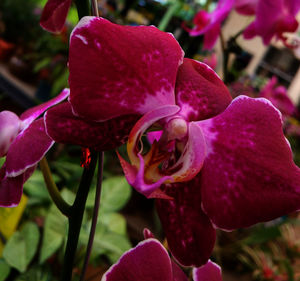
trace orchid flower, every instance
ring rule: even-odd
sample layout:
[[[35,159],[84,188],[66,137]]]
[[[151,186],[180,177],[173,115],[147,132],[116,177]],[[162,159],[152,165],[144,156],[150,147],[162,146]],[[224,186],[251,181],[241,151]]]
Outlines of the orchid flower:
[[[216,238],[215,227],[227,230],[250,226],[256,223],[270,220],[296,210],[300,209],[300,170],[293,162],[291,148],[283,134],[281,113],[265,98],[254,99],[244,96],[232,100],[226,87],[214,71],[203,63],[185,58],[182,49],[171,34],[162,32],[152,26],[119,26],[102,18],[84,17],[72,32],[70,42],[69,71],[70,101],[47,110],[45,121],[48,134],[57,142],[81,144],[100,150],[116,148],[130,132],[127,144],[128,162],[119,156],[127,181],[138,191],[148,197],[155,197],[158,211],[172,254],[181,264],[198,267],[206,263],[211,254]],[[145,134],[150,141],[146,145]],[[134,118],[140,118],[135,124]]]
[[[298,23],[296,19],[296,16],[300,9],[300,0],[259,0],[256,9],[256,17],[254,21],[250,24],[244,32],[244,37],[247,39],[251,39],[257,35],[261,36],[265,45],[268,45],[274,36],[278,39],[280,39],[286,42],[287,38],[284,37],[284,32],[295,32],[298,27]]]
[[[287,90],[284,86],[277,86],[278,80],[275,75],[273,76],[264,87],[260,92],[260,96],[266,98],[271,101],[274,106],[279,109],[282,114],[284,117],[289,116],[291,116],[296,113],[296,108],[292,102],[288,95]]]
[[[139,243],[137,246],[123,254],[118,262],[111,267],[103,276],[101,280],[104,281],[141,281],[139,280],[148,281],[188,281],[187,277],[177,264],[171,260],[167,251],[159,241],[153,238],[149,238]],[[221,268],[216,264],[209,260],[206,264],[198,268],[193,268],[193,281],[222,281]]]
[[[32,108],[26,111],[19,117],[14,113],[10,111],[4,111],[0,112],[0,157],[6,156],[6,160],[0,170],[0,207],[14,207],[20,202],[24,182],[28,179],[35,169],[36,165],[51,147],[54,142],[46,133],[43,118],[37,119],[42,113],[50,107],[60,102],[69,95],[69,90],[65,89],[62,93],[53,99],[45,103]]]
[[[217,40],[221,30],[221,23],[225,20],[232,9],[234,4],[234,0],[220,0],[216,8],[213,12],[209,13],[204,10],[200,10],[195,16],[193,20],[195,27],[191,29],[185,28],[191,36],[195,36],[204,35],[204,44],[203,49],[212,49],[215,44]]]
[[[68,12],[72,2],[72,0],[48,0],[43,10],[40,21],[40,25],[46,30],[50,32],[56,33],[60,32],[63,28],[67,17]]]

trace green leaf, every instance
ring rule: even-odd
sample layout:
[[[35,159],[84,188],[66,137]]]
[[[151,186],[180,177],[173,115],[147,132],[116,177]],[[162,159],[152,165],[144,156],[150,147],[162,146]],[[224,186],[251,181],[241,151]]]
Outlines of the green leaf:
[[[38,246],[40,234],[37,225],[31,222],[27,222],[21,230],[14,233],[5,246],[3,252],[3,257],[8,264],[21,272],[24,272],[34,256],[36,252]]]
[[[53,277],[51,272],[49,268],[46,268],[44,265],[43,267],[37,266],[33,266],[29,271],[18,276],[14,281],[55,281],[54,277]]]
[[[277,226],[268,226],[270,227],[258,226],[253,228],[250,235],[245,239],[241,241],[244,244],[250,245],[253,244],[261,244],[272,240],[277,238],[281,236],[281,231],[280,233],[279,225],[275,225]]]
[[[93,246],[93,254],[95,255],[99,255],[104,253],[109,256],[109,254],[113,254],[115,258],[112,262],[116,261],[120,258],[123,253],[131,248],[131,245],[129,239],[125,236],[116,233],[110,232],[106,232],[108,233],[100,234],[96,233]]]
[[[49,212],[45,219],[44,231],[41,249],[39,260],[41,264],[44,262],[60,248],[63,242],[67,235],[67,230],[68,222],[67,218],[61,213],[55,205],[51,205]],[[75,194],[65,188],[61,193],[63,198],[70,204],[74,201]]]
[[[10,267],[5,261],[4,259],[0,259],[0,281],[5,281],[10,272],[11,268]]]
[[[45,220],[44,230],[42,243],[40,255],[39,259],[41,264],[46,260],[60,248],[62,244],[67,233],[67,218],[63,216],[54,204],[50,209],[50,210]]]
[[[117,213],[103,213],[105,214],[100,215],[100,216],[99,220],[106,226],[108,230],[119,234],[122,235],[126,235],[126,221],[124,217],[121,214]]]
[[[127,202],[129,199],[131,195],[131,187],[123,176],[115,176],[117,177],[112,177],[107,179],[103,181],[102,186],[101,200],[100,209],[100,214],[103,214],[103,212],[112,212],[120,210]]]
[[[51,200],[49,194],[45,185],[44,179],[41,171],[37,170],[36,170],[26,183],[24,185],[24,191],[28,196],[29,194],[29,204],[31,205],[36,204],[40,204],[46,202],[50,202]],[[56,180],[55,176],[53,180]]]

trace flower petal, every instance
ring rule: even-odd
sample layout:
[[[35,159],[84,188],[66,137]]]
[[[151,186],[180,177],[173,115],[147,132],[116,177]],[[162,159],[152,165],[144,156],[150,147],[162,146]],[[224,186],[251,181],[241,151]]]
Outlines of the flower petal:
[[[162,32],[153,26],[122,26],[114,24],[102,18],[90,17],[84,17],[75,28],[72,33],[70,41],[69,67],[70,71],[69,81],[71,90],[70,99],[74,112],[81,117],[96,121],[103,121],[118,116],[137,113],[143,114],[160,106],[175,103],[174,90],[177,70],[183,59],[183,52],[178,43],[171,34]]]
[[[20,117],[20,120],[21,118],[23,124],[22,124],[24,128],[28,127],[29,125],[50,107],[51,107],[59,103],[65,99],[69,96],[70,90],[68,89],[64,89],[59,95],[52,99],[42,104],[41,104],[29,109],[23,113]]]
[[[259,0],[236,0],[235,3],[235,7],[234,7],[238,13],[245,15],[254,15],[255,13],[257,4]]]
[[[134,248],[124,253],[118,262],[111,267],[102,277],[101,281],[154,281],[172,281],[172,271],[171,262],[168,254],[164,247],[160,244],[158,240],[152,238],[141,242]]]
[[[189,59],[184,59],[183,64],[179,67],[176,84],[176,104],[181,107],[180,115],[184,116],[188,121],[200,120],[210,118],[224,111],[231,101],[231,97],[227,88],[218,76],[210,67],[203,63]]]
[[[21,123],[19,117],[14,113],[10,111],[3,111],[1,112],[0,113],[0,133],[1,131],[0,138],[0,157],[1,157],[5,156],[11,144],[14,140],[19,132]]]
[[[45,133],[44,119],[40,119],[33,122],[30,126],[17,136],[15,140],[11,145],[8,151],[6,158],[6,176],[11,177],[15,177],[21,174],[26,170],[31,167],[36,165],[42,158],[55,142]]]
[[[122,144],[126,141],[130,131],[138,119],[139,115],[130,115],[119,117],[103,122],[89,122],[81,118],[74,116],[72,112],[71,105],[67,102],[65,102],[52,108],[46,112],[45,117],[44,116],[47,133],[52,139],[59,143],[74,144],[95,149],[99,151],[114,149]]]
[[[172,267],[173,277],[173,281],[188,281],[188,278],[187,277],[180,267],[172,260],[171,259]]]
[[[300,4],[294,4],[293,1],[288,1],[282,0],[278,1],[268,0],[259,0],[257,5],[256,12],[256,17],[254,22],[248,26],[244,33],[244,37],[248,39],[252,38],[255,34],[261,36],[265,45],[269,44],[273,36],[277,35],[277,37],[283,39],[282,34],[284,32],[293,32],[297,30],[298,24],[295,17],[300,8]]]
[[[24,182],[30,177],[33,172],[35,168],[35,166],[32,167],[28,169],[23,173],[16,177],[9,177],[5,176],[6,171],[5,167],[5,163],[4,166],[1,167],[0,172],[0,207],[14,207],[18,205],[20,201],[22,195],[23,187]]]
[[[72,0],[48,0],[43,10],[40,21],[40,25],[46,30],[50,32],[56,33],[61,31],[64,26],[68,12],[69,9],[71,5]]]
[[[220,266],[210,260],[206,263],[206,264],[198,268],[194,268],[193,271],[193,280],[196,281],[222,281],[222,275]]]
[[[189,137],[180,157],[177,161],[174,166],[167,169],[168,173],[172,178],[171,182],[185,182],[190,180],[198,174],[202,167],[205,159],[206,153],[206,145],[205,140],[203,136],[201,128],[194,122],[189,122]],[[170,173],[170,171],[176,171],[177,172]]]
[[[201,173],[201,186],[203,206],[206,213],[217,227],[228,230],[250,226],[256,223],[267,221],[300,209],[300,170],[293,162],[291,149],[282,132],[282,122],[280,112],[265,98],[255,99],[244,96],[238,96],[224,112],[216,117],[198,123],[202,128],[207,143],[208,151]]]
[[[187,266],[194,266],[198,267],[206,263],[212,252],[214,245],[216,236],[215,231],[211,224],[209,219],[204,213],[201,208],[201,200],[200,179],[199,175],[190,181],[183,183],[177,183],[166,185],[163,190],[168,195],[174,198],[174,200],[156,199],[156,205],[161,222],[168,241],[169,248],[173,255],[180,264]]]

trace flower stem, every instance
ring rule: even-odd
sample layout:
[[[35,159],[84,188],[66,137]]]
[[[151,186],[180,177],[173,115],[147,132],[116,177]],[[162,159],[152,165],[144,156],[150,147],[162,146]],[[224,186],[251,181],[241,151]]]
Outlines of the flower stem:
[[[226,85],[228,81],[228,67],[229,55],[228,48],[226,46],[225,40],[223,35],[221,31],[220,36],[221,45],[223,54],[223,80]]]
[[[80,281],[84,280],[85,273],[88,265],[91,252],[95,234],[97,222],[98,220],[98,216],[100,204],[101,192],[102,187],[103,169],[103,162],[104,154],[102,151],[100,154],[99,152],[98,171],[97,182],[95,200],[94,208],[93,212],[92,223],[89,238],[88,244],[87,246],[85,258],[83,267],[81,272]]]
[[[85,168],[79,186],[74,203],[71,207],[69,219],[69,225],[68,236],[65,255],[64,258],[63,273],[62,271],[61,281],[71,281],[72,277],[72,272],[79,236],[81,226],[87,198],[89,192],[93,177],[96,165],[97,159],[97,153],[93,151],[91,154],[91,161],[88,168]]]
[[[63,214],[68,217],[69,217],[70,213],[70,209],[71,207],[62,197],[52,177],[50,169],[47,161],[45,157],[44,156],[40,162],[40,167],[49,193],[54,203],[61,212]]]
[[[99,17],[98,6],[98,1],[96,0],[91,0],[92,4],[92,15],[98,17]]]

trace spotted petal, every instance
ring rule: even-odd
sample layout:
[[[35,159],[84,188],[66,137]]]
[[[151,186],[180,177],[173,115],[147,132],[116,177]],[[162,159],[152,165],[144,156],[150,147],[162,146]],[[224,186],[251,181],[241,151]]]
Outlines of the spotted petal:
[[[28,179],[33,172],[35,168],[35,166],[32,167],[28,169],[23,173],[16,177],[9,177],[5,176],[6,170],[5,165],[1,167],[0,172],[0,207],[14,207],[18,205],[20,201],[22,195],[23,187],[24,182]]]
[[[222,275],[220,266],[219,266],[211,261],[210,259],[206,264],[198,268],[194,268],[193,271],[193,280],[196,281],[222,281]]]
[[[122,26],[114,24],[102,18],[90,17],[83,17],[72,33],[70,41],[69,66],[70,72],[69,82],[71,91],[70,99],[74,112],[81,117],[96,121],[101,121],[122,115],[133,114],[143,114],[159,106],[173,104],[175,103],[174,90],[177,70],[183,59],[183,52],[178,43],[171,34],[162,32],[153,26]]]
[[[38,120],[33,122],[30,126],[17,136],[17,137],[10,147],[6,157],[6,176],[11,177],[16,177],[21,174],[25,172],[27,169],[36,165],[51,147],[55,143],[46,133],[43,119]]]
[[[60,94],[54,98],[42,104],[41,104],[29,109],[23,113],[20,117],[20,118],[22,121],[22,126],[26,128],[27,127],[36,119],[49,108],[59,103],[68,97],[70,92],[69,89],[65,88]]]
[[[247,227],[256,223],[270,220],[300,209],[300,170],[293,162],[291,149],[282,132],[282,122],[280,113],[266,98],[254,99],[244,96],[240,96],[234,100],[224,112],[216,117],[198,123],[201,127],[207,142],[208,152],[201,173],[201,185],[203,205],[205,211],[214,224],[220,228],[230,230],[242,227]]]
[[[64,26],[68,12],[69,9],[71,5],[72,0],[48,0],[43,10],[40,22],[40,25],[46,30],[55,33],[60,32]]]
[[[101,280],[104,281],[154,281],[173,281],[172,274],[172,268],[170,259],[168,254],[164,247],[160,244],[158,240],[151,238],[139,243],[136,247],[126,252],[123,255],[118,262],[109,269],[104,275]]]
[[[138,119],[139,115],[130,115],[119,117],[103,122],[90,122],[75,116],[72,112],[71,105],[67,102],[66,102],[52,108],[45,113],[45,123],[48,135],[58,143],[75,144],[85,147],[93,148],[99,151],[114,149],[122,144],[126,141],[130,131]]]
[[[156,201],[157,210],[165,232],[170,250],[179,263],[186,266],[194,266],[198,267],[206,263],[212,252],[214,245],[216,236],[215,231],[211,224],[209,219],[204,213],[201,208],[201,200],[200,179],[199,175],[190,181],[183,183],[176,183],[165,186],[163,190],[168,195],[174,199],[172,200],[158,199]]]
[[[224,111],[231,101],[231,97],[227,88],[215,72],[205,64],[191,59],[184,59],[183,64],[179,67],[176,84],[176,104],[181,107],[180,115],[184,116],[188,121],[197,120],[201,120],[210,118]]]

